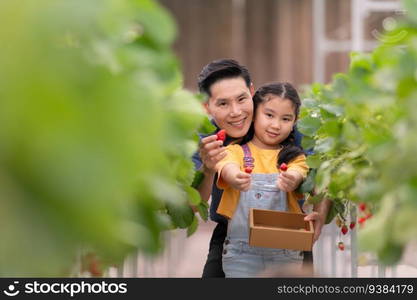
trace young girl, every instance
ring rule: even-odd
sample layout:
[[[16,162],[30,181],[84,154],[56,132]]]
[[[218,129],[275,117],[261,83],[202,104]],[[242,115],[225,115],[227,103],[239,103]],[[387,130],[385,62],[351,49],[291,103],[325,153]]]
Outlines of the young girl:
[[[265,85],[258,89],[253,98],[254,104],[254,120],[247,135],[242,143],[226,146],[227,156],[215,166],[219,175],[217,185],[224,190],[217,212],[229,219],[226,239],[224,244],[223,259],[223,269],[227,277],[256,277],[266,270],[277,264],[291,263],[301,267],[303,258],[302,252],[284,249],[274,249],[248,246],[248,220],[249,208],[269,209],[282,211],[301,212],[294,191],[305,177],[308,171],[303,150],[294,144],[294,129],[298,116],[301,103],[297,91],[288,83],[275,83]],[[289,164],[287,171],[279,173],[279,167],[283,163]]]

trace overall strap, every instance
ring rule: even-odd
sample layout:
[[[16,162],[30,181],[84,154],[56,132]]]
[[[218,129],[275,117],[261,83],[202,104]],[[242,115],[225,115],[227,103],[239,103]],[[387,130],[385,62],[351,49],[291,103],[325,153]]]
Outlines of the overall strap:
[[[251,154],[250,148],[249,148],[248,144],[245,144],[241,146],[243,150],[244,154],[243,162],[244,166],[244,168],[248,167],[253,169],[254,167],[254,159]]]

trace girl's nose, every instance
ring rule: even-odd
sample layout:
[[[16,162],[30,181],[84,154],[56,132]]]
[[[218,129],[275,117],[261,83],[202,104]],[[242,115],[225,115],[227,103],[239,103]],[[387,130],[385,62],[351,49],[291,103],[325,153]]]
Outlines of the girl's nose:
[[[272,122],[271,127],[279,129],[281,128],[281,122],[278,120],[276,120]]]

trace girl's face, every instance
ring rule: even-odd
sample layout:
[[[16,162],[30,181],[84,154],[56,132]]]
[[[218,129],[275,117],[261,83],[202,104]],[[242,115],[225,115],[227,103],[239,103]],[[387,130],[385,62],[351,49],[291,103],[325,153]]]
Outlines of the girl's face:
[[[267,95],[268,100],[263,102],[258,105],[254,118],[254,129],[255,133],[252,142],[257,146],[264,149],[277,149],[280,147],[280,143],[284,141],[290,134],[296,121],[295,108],[293,104],[290,100],[281,98],[275,95]]]

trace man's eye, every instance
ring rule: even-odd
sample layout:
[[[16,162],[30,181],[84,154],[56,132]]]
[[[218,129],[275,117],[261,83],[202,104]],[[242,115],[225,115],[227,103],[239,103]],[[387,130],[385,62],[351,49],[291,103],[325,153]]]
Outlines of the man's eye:
[[[244,98],[241,98],[237,101],[242,102],[243,102],[247,99],[243,97]]]

